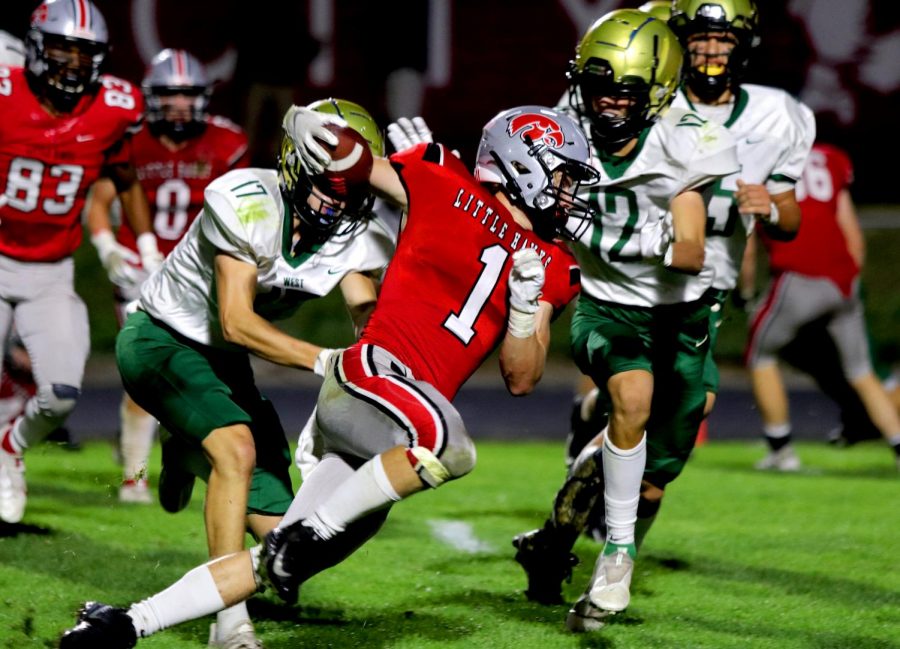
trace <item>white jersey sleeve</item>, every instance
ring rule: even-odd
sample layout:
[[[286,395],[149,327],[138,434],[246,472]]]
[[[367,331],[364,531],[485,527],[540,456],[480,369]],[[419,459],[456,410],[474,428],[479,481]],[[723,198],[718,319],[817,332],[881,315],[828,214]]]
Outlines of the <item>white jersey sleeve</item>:
[[[200,216],[200,226],[203,236],[218,250],[247,263],[256,263],[255,256],[248,242],[249,237],[244,225],[239,218],[233,204],[228,200],[228,196],[214,187],[209,187],[205,190],[203,211]]]
[[[785,144],[765,184],[770,194],[778,194],[792,189],[799,180],[815,138],[816,128],[814,115],[806,105],[795,100],[786,93],[782,93],[784,119],[780,120],[773,134]]]
[[[736,143],[732,135],[721,124],[705,119],[696,113],[672,107],[661,119],[661,128],[670,134],[663,140],[666,154],[673,165],[683,168],[680,191],[699,188],[740,169],[737,157]]]

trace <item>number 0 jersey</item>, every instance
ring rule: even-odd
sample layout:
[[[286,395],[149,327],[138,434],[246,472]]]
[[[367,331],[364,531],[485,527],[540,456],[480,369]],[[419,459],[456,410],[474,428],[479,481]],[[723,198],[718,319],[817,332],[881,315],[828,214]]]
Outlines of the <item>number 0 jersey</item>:
[[[214,116],[209,119],[203,134],[185,141],[185,146],[173,152],[145,128],[135,135],[132,142],[134,162],[140,182],[147,196],[151,211],[152,227],[157,239],[160,252],[168,255],[202,209],[204,190],[209,183],[232,169],[247,167],[247,137],[242,129],[225,118]],[[119,242],[133,250],[137,250],[134,233],[127,220],[123,220],[117,236]]]
[[[215,256],[219,251],[258,267],[254,311],[269,321],[287,318],[306,300],[326,295],[348,274],[355,271],[378,271],[386,267],[394,248],[399,223],[388,221],[390,214],[378,215],[348,235],[333,237],[311,251],[295,256],[292,252],[292,214],[283,201],[275,170],[250,168],[234,170],[213,181],[206,189],[204,209],[158,271],[142,284],[140,308],[188,338],[199,343],[225,349],[240,349],[222,338],[215,284]]]
[[[713,272],[704,272],[697,276],[674,272],[655,260],[647,261],[640,256],[640,230],[665,216],[672,198],[683,191],[701,188],[738,169],[733,137],[724,128],[693,113],[679,109],[669,109],[657,122],[642,132],[634,150],[625,156],[611,156],[595,148],[595,166],[602,176],[598,184],[581,188],[581,195],[589,200],[594,212],[593,222],[573,245],[582,273],[583,290],[596,299],[617,304],[647,307],[697,300],[711,285]],[[557,107],[572,113],[566,100]],[[582,120],[583,129],[590,135],[589,121]]]
[[[140,91],[124,80],[103,74],[97,95],[83,97],[72,113],[56,117],[47,112],[30,89],[23,68],[0,67],[0,204],[0,243],[0,254],[28,262],[51,262],[70,256],[78,247],[82,238],[81,214],[89,187],[99,177],[104,164],[126,162],[131,148],[122,140],[138,129],[143,109],[143,101]]]
[[[541,299],[561,311],[575,296],[579,290],[577,266],[573,257],[559,242],[547,242],[517,224],[507,209],[442,145],[423,144],[390,157],[408,192],[409,214],[394,257],[386,275],[375,309],[360,340],[385,348],[411,369],[416,379],[429,382],[449,400],[500,342],[506,331],[508,315],[508,277],[514,251],[534,247],[545,264],[545,282]]]
[[[763,184],[771,195],[791,190],[799,178],[815,135],[815,122],[811,110],[781,89],[743,83],[732,103],[723,106],[693,105],[686,96],[682,87],[672,105],[691,109],[705,118],[723,124],[735,138],[740,170],[719,180],[705,195],[708,213],[705,266],[714,269],[713,288],[731,291],[736,285],[748,234],[752,225],[752,216],[739,214],[733,199],[738,179],[749,184]]]

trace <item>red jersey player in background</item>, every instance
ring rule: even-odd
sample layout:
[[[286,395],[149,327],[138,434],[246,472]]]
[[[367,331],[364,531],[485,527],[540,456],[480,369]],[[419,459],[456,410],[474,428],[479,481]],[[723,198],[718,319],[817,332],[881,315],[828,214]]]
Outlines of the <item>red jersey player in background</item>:
[[[235,168],[247,166],[247,137],[239,127],[223,117],[208,115],[212,86],[205,68],[194,56],[183,50],[165,48],[153,58],[142,82],[142,89],[146,104],[145,128],[133,137],[133,158],[139,179],[148,197],[152,210],[152,227],[163,255],[168,255],[202,209],[205,187],[214,179]],[[94,186],[88,206],[87,219],[93,242],[114,286],[117,316],[120,326],[125,322],[125,306],[140,295],[140,286],[148,273],[141,267],[135,233],[126,221],[114,236],[109,212],[116,196],[113,183],[102,179]],[[124,502],[151,503],[147,479],[147,466],[157,425],[156,419],[140,407],[124,392],[120,408],[120,448],[123,465],[123,479],[118,498]]]
[[[142,237],[141,257],[150,265],[161,261],[149,224],[148,204],[130,162],[129,136],[139,127],[143,105],[139,92],[129,82],[100,73],[109,47],[105,20],[90,0],[46,0],[33,13],[25,42],[26,52],[25,68],[0,66],[0,340],[6,340],[13,323],[33,363],[36,392],[26,403],[24,412],[0,430],[0,519],[12,524],[21,520],[27,500],[22,453],[62,424],[78,400],[90,344],[87,308],[75,292],[73,254],[82,240],[81,214],[88,188],[103,174],[113,178],[129,217]]]
[[[763,420],[765,436],[771,452],[756,465],[758,469],[799,470],[801,463],[792,446],[787,393],[777,363],[778,353],[796,338],[801,328],[817,321],[822,321],[838,352],[833,358],[849,384],[857,393],[871,420],[895,451],[898,470],[900,466],[900,418],[888,394],[873,370],[866,331],[863,305],[859,295],[860,272],[864,262],[864,240],[849,189],[853,176],[851,161],[842,149],[819,141],[813,148],[797,190],[804,222],[795,240],[788,242],[772,240],[763,230],[759,238],[767,251],[772,280],[753,314],[746,356],[751,373],[754,395]],[[747,270],[755,265],[755,259],[749,255],[744,264]]]
[[[428,142],[374,162],[371,187],[408,212],[375,309],[358,343],[329,357],[316,409],[326,454],[301,486],[282,523],[266,537],[265,546],[227,556],[195,568],[168,589],[126,610],[92,602],[82,610],[78,625],[63,635],[61,649],[103,646],[109,649],[132,648],[140,638],[247,598],[258,590],[258,575],[267,575],[283,598],[292,602],[302,581],[344,559],[376,532],[394,503],[428,487],[433,488],[469,473],[475,464],[475,447],[451,401],[460,387],[498,345],[501,370],[509,392],[520,395],[531,391],[543,372],[551,317],[575,297],[580,285],[574,258],[557,238],[568,222],[589,218],[587,205],[575,197],[580,183],[598,178],[588,164],[591,151],[579,124],[549,108],[528,106],[501,112],[484,127],[474,178],[447,148]],[[337,141],[324,124],[334,120],[303,109],[295,112],[292,131],[307,170],[318,173],[331,161],[314,137],[330,144]]]

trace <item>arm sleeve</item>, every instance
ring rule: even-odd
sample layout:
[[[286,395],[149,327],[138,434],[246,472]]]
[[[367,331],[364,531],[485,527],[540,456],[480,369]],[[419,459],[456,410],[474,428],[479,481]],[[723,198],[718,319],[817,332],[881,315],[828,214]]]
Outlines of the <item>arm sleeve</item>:
[[[204,206],[199,218],[201,231],[205,238],[217,249],[247,263],[257,264],[257,260],[252,247],[249,242],[249,235],[245,227],[236,214],[233,207],[226,197],[216,190],[208,188],[204,193]]]
[[[771,174],[765,184],[770,194],[778,194],[792,189],[801,176],[805,164],[815,138],[816,129],[814,116],[811,110],[805,105],[794,100],[788,96],[784,106],[785,116],[785,128],[780,138],[785,144]]]

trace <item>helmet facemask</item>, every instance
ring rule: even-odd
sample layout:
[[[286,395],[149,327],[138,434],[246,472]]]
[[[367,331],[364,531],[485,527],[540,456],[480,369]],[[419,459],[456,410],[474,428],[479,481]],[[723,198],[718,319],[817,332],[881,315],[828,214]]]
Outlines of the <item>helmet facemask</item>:
[[[745,7],[728,3],[720,4],[709,2],[697,7],[693,17],[681,10],[676,10],[669,24],[685,47],[684,69],[686,86],[704,103],[713,103],[728,91],[735,92],[747,71],[752,50],[760,41],[756,33],[756,10],[752,3]]]
[[[614,151],[641,133],[652,121],[649,117],[649,86],[641,79],[624,79],[617,83],[607,61],[595,60],[588,63],[581,73],[571,73],[573,90],[570,94],[570,102],[574,110],[590,121],[593,141],[606,151]]]
[[[284,199],[291,211],[300,221],[300,245],[305,248],[322,243],[330,238],[350,235],[371,216],[374,197],[369,191],[360,189],[343,196],[335,196],[327,183],[315,183],[303,167],[293,141],[289,135],[284,134],[281,151],[277,161],[280,187]]]
[[[83,96],[95,92],[100,78],[101,68],[109,48],[105,43],[55,34],[45,33],[36,29],[31,29],[26,36],[26,65],[31,77],[32,86],[38,95],[46,98],[57,111],[64,113],[72,112]]]
[[[177,143],[202,135],[207,125],[208,109],[211,92],[210,87],[194,86],[170,86],[162,87],[157,86],[144,89],[146,104],[146,120],[150,132],[157,137],[164,135]]]

